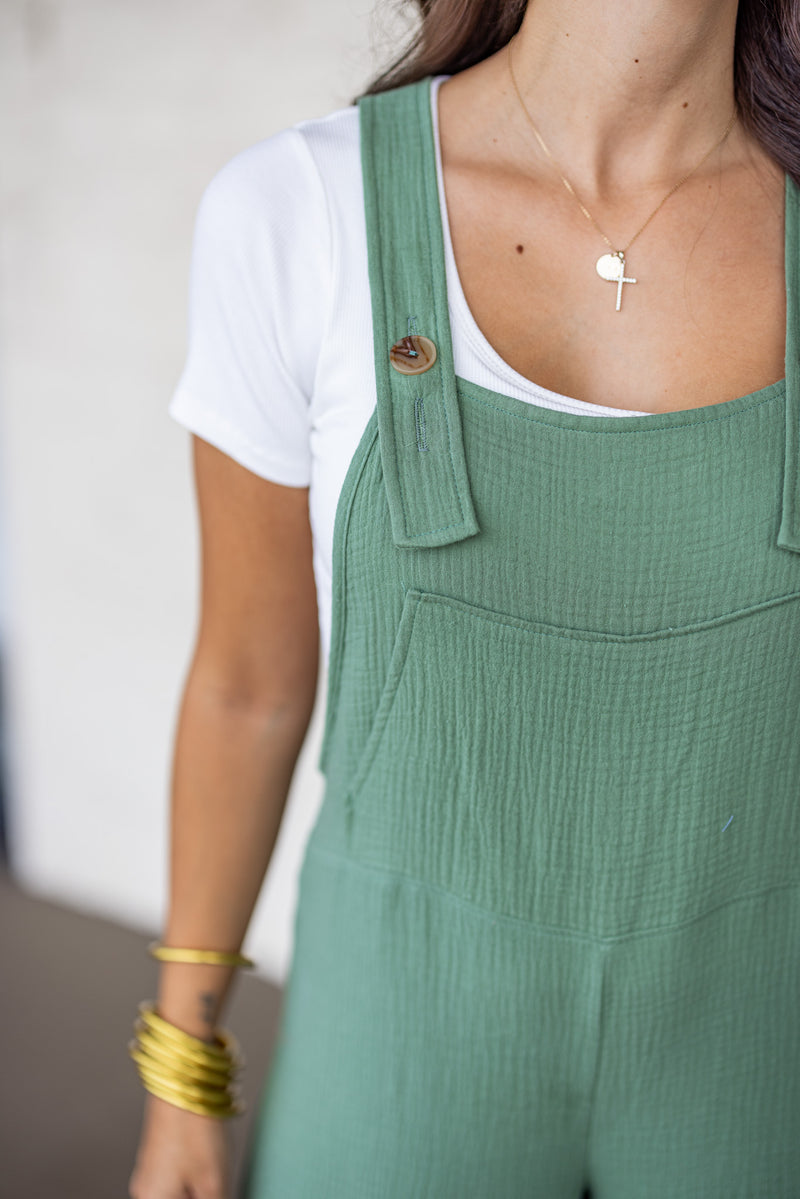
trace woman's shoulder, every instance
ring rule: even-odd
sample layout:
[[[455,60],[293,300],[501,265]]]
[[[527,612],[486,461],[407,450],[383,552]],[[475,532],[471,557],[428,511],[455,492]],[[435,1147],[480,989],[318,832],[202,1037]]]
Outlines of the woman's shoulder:
[[[264,477],[293,486],[307,486],[310,478],[309,406],[316,393],[318,365],[326,338],[338,325],[340,310],[360,289],[352,286],[359,251],[358,226],[363,221],[357,108],[346,108],[283,128],[233,154],[210,178],[202,193],[195,219],[189,289],[188,353],[169,406],[169,415]],[[347,271],[346,286],[338,287],[338,270]]]
[[[336,109],[323,116],[301,120],[279,130],[240,150],[222,164],[207,182],[200,201],[201,210],[209,210],[228,227],[231,220],[253,224],[276,223],[287,231],[293,225],[331,214],[333,210],[345,211],[355,198],[354,185],[360,186],[360,157],[358,107],[352,105]]]

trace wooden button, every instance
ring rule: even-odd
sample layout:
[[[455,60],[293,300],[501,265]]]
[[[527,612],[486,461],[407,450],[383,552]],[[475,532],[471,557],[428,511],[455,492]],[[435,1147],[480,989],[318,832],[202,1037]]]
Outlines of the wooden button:
[[[416,335],[411,335],[403,338],[394,344],[389,351],[389,357],[392,366],[401,373],[409,375],[421,374],[431,368],[437,359],[437,351],[434,342],[427,337]]]

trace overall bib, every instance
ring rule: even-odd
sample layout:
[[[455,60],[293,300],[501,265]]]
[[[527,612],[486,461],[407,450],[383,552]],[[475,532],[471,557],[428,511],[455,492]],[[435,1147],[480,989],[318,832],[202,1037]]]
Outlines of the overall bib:
[[[786,175],[787,378],[719,405],[623,419],[546,410],[454,375],[428,79],[359,101],[378,401],[347,473],[335,518],[332,643],[321,767],[327,788],[301,867],[293,958],[276,1050],[255,1122],[247,1199],[578,1199],[586,1187],[599,1199],[798,1199],[800,1184],[800,191]],[[435,342],[436,362],[415,376],[393,369],[389,347],[414,333]]]

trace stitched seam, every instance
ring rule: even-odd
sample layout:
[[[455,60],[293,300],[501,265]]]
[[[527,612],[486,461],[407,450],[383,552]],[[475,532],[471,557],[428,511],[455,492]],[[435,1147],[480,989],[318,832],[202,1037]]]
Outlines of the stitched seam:
[[[722,416],[710,416],[701,422],[687,421],[675,422],[664,427],[654,428],[587,429],[563,426],[544,421],[533,415],[529,416],[520,412],[512,412],[501,406],[493,404],[481,398],[466,393],[464,398],[471,402],[503,413],[507,416],[542,425],[564,433],[580,433],[592,435],[601,435],[650,434],[669,432],[675,429],[719,422],[734,419],[746,413],[755,411],[762,406],[780,399],[785,399],[786,392],[784,387],[774,395],[769,396],[753,405],[734,413],[729,413]],[[626,418],[622,418],[622,423],[627,423]]]
[[[540,636],[551,636],[572,641],[579,640],[594,642],[642,642],[665,639],[686,634],[703,631],[787,602],[800,599],[799,590],[692,624],[633,634],[595,632],[591,630],[558,631],[551,627],[533,627],[534,622],[527,623],[522,619],[517,623],[503,619],[487,610],[483,611],[465,601],[427,592],[419,592],[425,602],[442,604],[453,610],[461,610],[487,622]]]
[[[788,890],[800,890],[800,879],[760,887],[731,898],[686,919],[625,933],[604,935],[589,933],[563,926],[542,924],[506,913],[486,908],[439,885],[387,866],[352,857],[318,845],[309,844],[307,853],[330,859],[366,873],[401,880],[420,890],[428,891],[448,900],[457,906],[486,917],[492,922],[520,927],[536,933],[603,946],[609,946],[635,940],[643,940],[691,927],[726,908],[777,892]]]
[[[342,660],[346,626],[347,608],[347,541],[354,502],[360,481],[378,437],[377,414],[373,411],[352,459],[342,486],[341,504],[345,489],[349,487],[349,494],[340,529],[335,519],[332,562],[333,574],[332,623],[325,725],[319,751],[318,763],[327,760],[333,735],[338,697],[341,686]],[[351,485],[348,478],[351,468],[356,472]],[[372,433],[367,433],[374,418],[374,427]],[[363,453],[361,461],[357,462],[359,453]]]
[[[462,526],[464,523],[463,519],[444,526],[441,526],[418,533],[410,533],[406,531],[405,535],[409,538],[422,538],[441,531]]]
[[[416,431],[417,447],[419,452],[427,452],[428,448],[426,440],[426,432],[424,408],[422,397],[416,397],[414,401],[415,425]]]
[[[414,627],[420,607],[419,598],[414,599],[415,593],[406,591],[404,602],[408,601],[408,609],[404,608],[398,627],[385,678],[366,739],[363,746],[350,783],[347,787],[344,802],[346,811],[351,815],[377,756],[399,693],[402,680],[407,668]],[[407,631],[402,627],[407,620]]]

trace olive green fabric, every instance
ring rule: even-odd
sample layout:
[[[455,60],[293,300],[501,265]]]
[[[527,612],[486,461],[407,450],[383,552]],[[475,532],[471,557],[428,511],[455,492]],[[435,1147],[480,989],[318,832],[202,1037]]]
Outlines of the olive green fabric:
[[[721,404],[622,419],[546,410],[454,376],[430,108],[430,79],[359,102],[378,402],[347,473],[335,522],[333,623],[326,726],[320,761],[327,787],[300,872],[294,955],[277,1048],[256,1121],[245,1194],[250,1199],[574,1199],[588,1186],[596,1199],[795,1199],[800,1193],[800,478],[800,192],[786,176],[787,379]],[[403,376],[389,366],[388,347],[412,330],[436,341],[438,362],[422,376]]]

